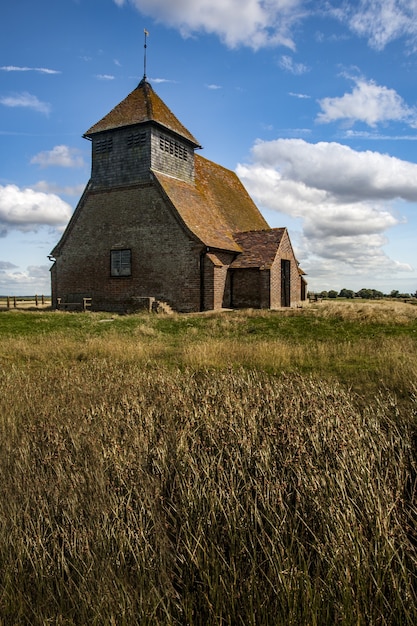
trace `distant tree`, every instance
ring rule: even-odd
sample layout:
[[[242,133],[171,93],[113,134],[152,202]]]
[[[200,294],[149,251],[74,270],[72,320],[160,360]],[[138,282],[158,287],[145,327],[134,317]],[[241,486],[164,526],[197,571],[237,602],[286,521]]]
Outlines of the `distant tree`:
[[[328,298],[328,291],[324,290],[325,291],[321,291],[318,295],[319,297],[324,298]]]
[[[353,298],[355,294],[354,291],[344,288],[339,292],[339,297],[346,298]]]
[[[329,290],[328,293],[328,298],[337,298],[338,294],[338,292],[334,290]]]
[[[399,291],[397,290],[392,290],[390,293],[390,297],[393,298],[397,298],[399,295]]]
[[[374,289],[368,289],[364,288],[356,292],[356,296],[365,299],[378,299],[383,297],[384,295],[382,292]]]

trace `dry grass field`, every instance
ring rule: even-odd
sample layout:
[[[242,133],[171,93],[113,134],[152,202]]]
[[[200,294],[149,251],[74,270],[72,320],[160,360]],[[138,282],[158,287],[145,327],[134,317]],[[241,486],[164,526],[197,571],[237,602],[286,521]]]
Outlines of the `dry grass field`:
[[[300,310],[269,312],[252,311],[168,317],[153,315],[112,316],[107,314],[8,311],[0,314],[0,622],[5,625],[262,625],[414,625],[417,621],[417,349],[417,306],[388,302],[366,303],[325,302]]]

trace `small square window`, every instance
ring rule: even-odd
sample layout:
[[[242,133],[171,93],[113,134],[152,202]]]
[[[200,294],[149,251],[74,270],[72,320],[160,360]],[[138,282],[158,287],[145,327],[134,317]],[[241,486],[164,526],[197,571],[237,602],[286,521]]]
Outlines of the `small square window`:
[[[111,276],[116,277],[123,277],[131,275],[131,249],[125,249],[123,250],[111,250]]]

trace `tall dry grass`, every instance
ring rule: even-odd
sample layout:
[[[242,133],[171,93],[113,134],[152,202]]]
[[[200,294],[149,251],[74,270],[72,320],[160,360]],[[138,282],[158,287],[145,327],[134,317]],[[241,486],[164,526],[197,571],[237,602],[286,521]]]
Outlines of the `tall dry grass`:
[[[1,624],[188,625],[412,625],[417,621],[416,572],[417,563],[416,448],[416,385],[408,379],[408,404],[399,403],[393,393],[381,389],[364,407],[346,386],[307,375],[269,374],[256,368],[167,366],[143,353],[137,362],[133,353],[115,358],[108,346],[84,345],[69,357],[62,345],[57,358],[35,362],[33,352],[20,362],[3,367],[0,385],[0,618]]]

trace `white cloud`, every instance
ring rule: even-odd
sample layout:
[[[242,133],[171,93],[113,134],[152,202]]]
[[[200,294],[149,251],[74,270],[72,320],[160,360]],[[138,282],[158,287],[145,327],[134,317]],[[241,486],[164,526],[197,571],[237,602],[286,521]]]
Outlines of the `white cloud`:
[[[0,70],[8,72],[25,72],[32,71],[47,74],[60,74],[61,72],[57,70],[46,68],[19,66],[0,66]]]
[[[292,57],[286,55],[282,55],[278,63],[281,68],[295,75],[300,75],[305,73],[309,71],[309,68],[305,65],[301,63],[295,63]]]
[[[300,21],[306,14],[303,0],[179,0],[174,2],[170,0],[129,0],[140,12],[153,18],[162,23],[178,28],[184,36],[189,36],[194,33],[203,32],[217,35],[228,47],[248,46],[255,49],[270,45],[283,45],[291,49],[295,48],[291,32],[294,25]],[[119,7],[127,3],[123,0],[113,0]]]
[[[305,184],[307,188],[326,193],[344,201],[379,200],[391,200],[398,198],[417,203],[417,165],[391,156],[371,151],[358,152],[347,146],[334,142],[309,143],[301,139],[280,139],[266,142],[257,141],[252,151],[256,165],[275,170],[283,181]]]
[[[335,143],[324,143],[312,144],[300,139],[279,139],[271,142],[257,142],[252,149],[253,163],[238,165],[237,172],[250,193],[260,207],[292,217],[300,222],[302,231],[298,244],[298,252],[304,269],[315,276],[324,275],[331,263],[332,272],[347,273],[347,268],[357,274],[380,274],[412,270],[409,265],[389,258],[383,250],[387,241],[386,232],[403,221],[394,209],[393,202],[401,199],[417,203],[417,165],[375,152],[357,152],[346,146]]]
[[[43,226],[48,226],[56,228],[63,227],[68,221],[72,213],[72,209],[69,205],[56,195],[43,193],[29,188],[21,189],[15,185],[0,186],[0,236],[6,236],[10,230],[18,230],[23,232],[36,231]]]
[[[409,108],[395,90],[379,85],[372,81],[367,82],[362,79],[356,79],[356,85],[351,93],[345,93],[342,97],[326,98],[319,101],[322,111],[317,117],[317,122],[327,123],[339,120],[345,120],[352,125],[358,121],[363,122],[374,128],[379,123],[393,121],[397,122],[402,121],[417,127],[417,110]]]
[[[71,196],[80,197],[85,189],[85,184],[81,184],[72,186],[64,186],[42,180],[36,183],[33,187],[34,191],[39,191],[45,193],[50,193],[60,195],[67,195]]]
[[[26,295],[34,295],[35,291],[39,294],[49,294],[51,289],[50,280],[50,266],[36,266],[30,265],[24,271],[20,270],[12,271],[0,271],[0,289],[2,293],[9,294],[18,295],[18,293]]]
[[[360,0],[360,3],[346,3],[343,8],[338,7],[335,11],[335,16],[348,24],[352,31],[359,35],[367,38],[370,46],[377,50],[381,50],[392,41],[403,37],[413,46],[417,37],[417,3],[413,0]]]
[[[37,97],[27,92],[22,93],[13,95],[14,96],[6,96],[0,97],[0,104],[7,106],[12,108],[17,107],[29,108],[42,113],[49,114],[51,109],[50,104],[45,102],[40,101]]]
[[[114,75],[102,74],[98,74],[94,76],[99,80],[110,80],[110,81],[115,79],[115,77]]]
[[[169,83],[176,83],[177,81],[169,79],[163,78],[151,78],[148,80],[152,83],[158,84]]]
[[[14,264],[10,262],[4,261],[0,261],[0,272],[7,270],[14,269],[18,267]]]
[[[43,168],[53,166],[71,168],[79,168],[85,165],[84,161],[78,150],[74,148],[71,148],[65,145],[57,145],[52,150],[40,152],[31,159],[30,163],[39,165]]]

